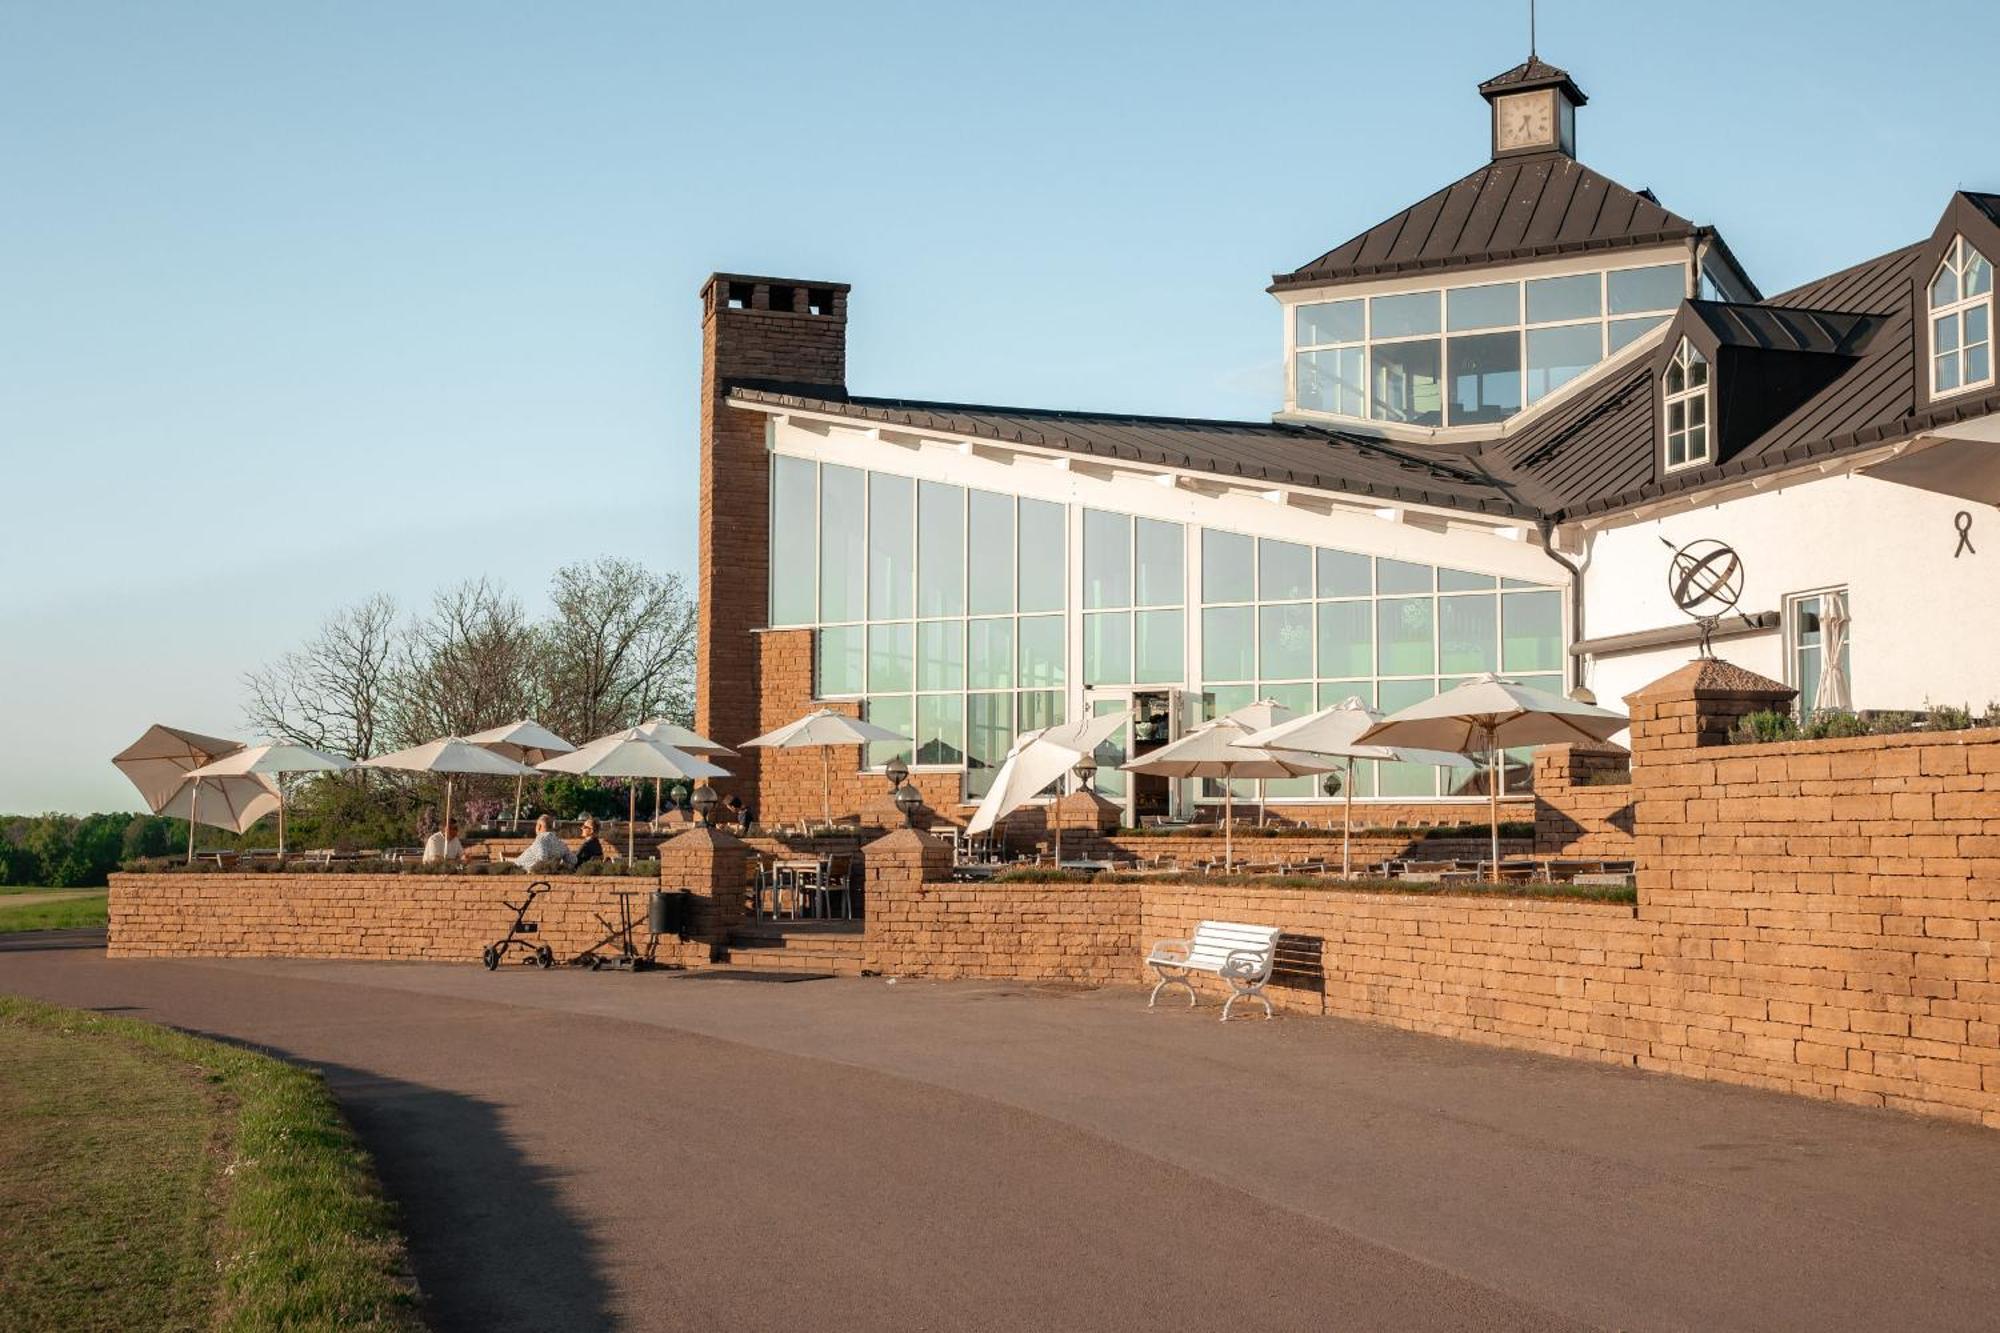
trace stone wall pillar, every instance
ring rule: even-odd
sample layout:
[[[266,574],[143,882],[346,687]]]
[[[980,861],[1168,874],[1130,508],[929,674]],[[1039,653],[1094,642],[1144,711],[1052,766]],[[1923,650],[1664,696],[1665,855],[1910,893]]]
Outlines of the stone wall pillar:
[[[718,948],[726,947],[729,935],[744,919],[749,848],[733,835],[721,829],[701,827],[674,836],[660,846],[660,887],[668,892],[686,889],[695,896],[686,951],[694,955],[681,961],[706,962]],[[661,942],[663,956],[668,943]]]
[[[949,880],[953,852],[948,841],[910,828],[901,828],[865,845],[863,852],[865,875],[865,924],[864,969],[869,972],[894,974],[910,970],[913,964],[921,966],[921,960],[905,957],[906,942],[913,938],[912,924],[927,882]]]

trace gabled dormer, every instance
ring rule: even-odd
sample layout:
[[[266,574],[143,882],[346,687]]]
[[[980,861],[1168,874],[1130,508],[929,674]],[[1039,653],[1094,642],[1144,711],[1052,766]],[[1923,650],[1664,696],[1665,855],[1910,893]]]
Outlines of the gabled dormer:
[[[1920,408],[1946,406],[1955,400],[1991,394],[1996,388],[1994,266],[2000,263],[2000,195],[1957,192],[1913,267],[1912,318],[1916,341],[1916,401]]]
[[[1662,480],[1675,473],[1725,464],[1852,367],[1885,321],[1874,315],[1696,299],[1688,301],[1672,321],[1653,364],[1656,391],[1655,476]]]

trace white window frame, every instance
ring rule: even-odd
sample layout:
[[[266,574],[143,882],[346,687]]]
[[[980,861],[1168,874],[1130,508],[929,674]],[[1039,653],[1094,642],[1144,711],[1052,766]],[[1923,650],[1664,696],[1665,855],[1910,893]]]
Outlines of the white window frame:
[[[1804,684],[1799,664],[1799,655],[1804,646],[1800,641],[1801,623],[1800,607],[1806,600],[1820,600],[1835,594],[1846,596],[1848,604],[1849,636],[1843,648],[1851,669],[1853,596],[1848,584],[1835,584],[1786,594],[1781,600],[1781,620],[1784,658],[1783,669],[1784,683],[1800,691],[1794,702],[1794,709],[1801,720],[1809,720],[1814,710],[1813,703],[1804,696]],[[1822,673],[1824,669],[1824,637],[1819,646]]]
[[[1665,471],[1670,473],[1710,465],[1715,455],[1716,425],[1712,394],[1714,383],[1713,365],[1684,335],[1676,349],[1668,371],[1662,374],[1662,415],[1661,422],[1662,462]],[[1677,405],[1693,404],[1698,401],[1701,405],[1703,419],[1699,427],[1702,432],[1703,448],[1699,458],[1688,451],[1678,463],[1672,460],[1673,439],[1678,434],[1685,442],[1698,427],[1685,423],[1679,431],[1671,429],[1672,409]],[[1677,391],[1668,390],[1666,377],[1676,365],[1682,370],[1683,388]],[[1690,368],[1698,364],[1704,369],[1700,386],[1689,386]]]
[[[1996,379],[1992,261],[1960,234],[1954,238],[1925,288],[1924,296],[1926,311],[1928,382],[1931,397],[1939,400],[1993,385]],[[1987,374],[1979,380],[1969,382],[1962,377],[1966,350],[1964,331],[1965,315],[1983,305],[1987,316],[1987,335],[1983,344],[1987,350]],[[1940,389],[1938,372],[1941,356],[1937,347],[1937,332],[1939,324],[1951,320],[1958,329],[1957,347],[1951,352],[1942,354],[1957,356],[1961,377],[1959,383],[1949,388]],[[1933,290],[1938,277],[1948,269],[1956,275],[1959,285],[1959,298],[1942,306],[1934,304]],[[1968,297],[1964,292],[1964,271],[1974,259],[1984,264],[1988,273],[1986,290]]]

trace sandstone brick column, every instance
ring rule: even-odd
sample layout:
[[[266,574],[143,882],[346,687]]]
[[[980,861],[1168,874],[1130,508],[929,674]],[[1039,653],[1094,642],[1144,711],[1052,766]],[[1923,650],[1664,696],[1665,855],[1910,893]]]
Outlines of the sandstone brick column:
[[[692,892],[695,900],[689,942],[681,961],[707,962],[715,948],[726,945],[730,932],[743,921],[749,848],[732,834],[720,829],[699,827],[677,835],[660,845],[660,887],[669,893],[683,888]],[[668,945],[663,941],[661,951],[665,953]]]
[[[865,876],[865,927],[864,968],[870,972],[896,974],[922,968],[925,960],[918,956],[929,946],[917,925],[917,903],[925,892],[925,882],[947,880],[952,862],[951,846],[945,840],[904,827],[867,844],[863,849]]]

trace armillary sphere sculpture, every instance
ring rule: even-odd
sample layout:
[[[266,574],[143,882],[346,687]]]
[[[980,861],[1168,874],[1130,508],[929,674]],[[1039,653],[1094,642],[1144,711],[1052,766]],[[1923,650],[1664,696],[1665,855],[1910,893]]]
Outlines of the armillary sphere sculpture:
[[[1699,539],[1677,549],[1670,560],[1669,591],[1676,605],[1697,622],[1701,629],[1700,656],[1712,659],[1712,634],[1723,615],[1735,608],[1741,595],[1744,575],[1742,560],[1731,546],[1712,539]]]

